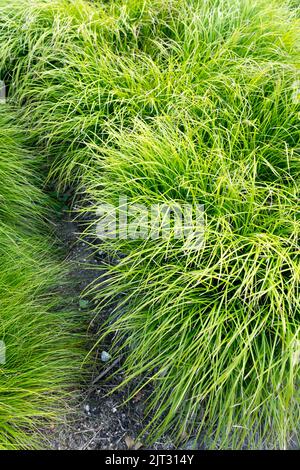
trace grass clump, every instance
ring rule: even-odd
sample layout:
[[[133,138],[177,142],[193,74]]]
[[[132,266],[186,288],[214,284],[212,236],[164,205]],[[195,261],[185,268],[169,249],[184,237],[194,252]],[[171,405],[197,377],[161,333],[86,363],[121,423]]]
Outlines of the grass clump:
[[[51,167],[51,175],[58,177],[61,184],[68,184],[85,172],[91,157],[87,142],[101,143],[107,139],[110,126],[130,127],[137,116],[145,120],[162,115],[168,115],[182,125],[191,113],[198,119],[212,119],[226,127],[232,123],[226,119],[238,108],[241,114],[249,115],[243,82],[252,90],[251,99],[258,103],[263,98],[269,105],[270,119],[276,115],[271,96],[274,85],[285,72],[282,84],[288,94],[295,79],[295,63],[298,51],[296,10],[289,9],[284,2],[226,0],[189,2],[180,0],[162,1],[89,2],[81,0],[32,1],[16,1],[15,9],[4,5],[1,9],[2,21],[0,32],[3,45],[0,58],[3,79],[9,84],[10,98],[23,107],[23,121],[30,129],[34,142],[46,149]]]
[[[25,231],[31,230],[31,224],[37,225],[41,223],[44,217],[43,213],[45,210],[46,198],[42,191],[36,188],[41,186],[41,182],[38,176],[38,169],[42,164],[41,160],[31,154],[26,148],[26,137],[24,131],[16,125],[12,125],[12,117],[8,107],[2,105],[0,109],[0,120],[1,124],[0,131],[1,152],[0,157],[0,217],[2,222],[17,229],[21,227]]]
[[[57,249],[51,239],[46,217],[49,212],[45,205],[45,197],[39,188],[40,182],[34,172],[33,156],[24,149],[24,136],[19,128],[13,122],[16,116],[4,105],[0,113],[0,310],[1,361],[0,366],[0,449],[7,450],[36,448],[45,445],[41,436],[41,430],[56,422],[65,409],[66,397],[71,398],[70,387],[78,380],[82,348],[82,340],[79,335],[80,322],[75,313],[66,308],[57,288],[64,285],[68,270],[66,266],[58,262]],[[5,355],[3,350],[5,344]]]
[[[3,21],[0,32],[4,46],[0,56],[2,75],[9,84],[10,96],[22,109],[22,122],[30,128],[32,140],[48,158],[50,174],[61,188],[70,183],[80,187],[91,204],[88,212],[93,222],[99,204],[118,204],[119,196],[127,196],[130,206],[137,203],[147,209],[158,203],[203,204],[205,209],[204,246],[193,251],[170,234],[168,238],[133,240],[120,238],[105,240],[100,247],[119,261],[108,267],[110,274],[92,288],[103,309],[113,301],[115,306],[106,333],[116,333],[115,350],[126,349],[126,382],[139,378],[141,388],[150,382],[155,385],[149,401],[152,437],[169,430],[178,440],[192,429],[199,436],[205,432],[206,446],[222,448],[288,447],[292,433],[299,433],[299,272],[299,105],[294,88],[299,76],[299,8],[292,2],[281,0],[182,0],[162,1],[134,0],[103,2],[47,1],[17,2],[14,9],[2,8]]]
[[[105,333],[115,333],[115,354],[126,351],[125,369],[128,373],[124,383],[144,376],[137,389],[152,381],[156,385],[149,401],[150,429],[155,437],[167,431],[179,439],[193,428],[199,437],[206,433],[206,444],[223,448],[287,446],[292,432],[299,421],[299,366],[297,358],[299,353],[299,190],[297,184],[264,181],[264,159],[257,150],[250,160],[246,155],[238,160],[217,145],[210,149],[203,139],[201,128],[182,132],[161,124],[152,129],[139,124],[134,132],[117,134],[118,150],[106,149],[105,159],[92,176],[88,175],[92,198],[118,207],[119,194],[127,196],[129,208],[138,203],[143,216],[157,204],[182,207],[186,204],[205,204],[204,244],[197,249],[184,240],[175,239],[174,234],[153,240],[149,231],[146,239],[105,239],[99,250],[109,252],[115,260],[99,284],[92,288],[104,310],[114,299],[115,305]]]

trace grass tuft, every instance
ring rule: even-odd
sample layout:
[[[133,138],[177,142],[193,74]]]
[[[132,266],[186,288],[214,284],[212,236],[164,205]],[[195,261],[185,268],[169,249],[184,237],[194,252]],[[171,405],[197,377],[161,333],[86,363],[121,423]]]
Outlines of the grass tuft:
[[[46,198],[40,188],[40,182],[34,169],[38,161],[24,147],[24,135],[19,127],[14,124],[16,117],[7,105],[0,109],[0,313],[0,339],[5,345],[5,357],[1,347],[0,382],[0,450],[7,450],[39,448],[46,446],[45,438],[42,434],[49,426],[57,423],[60,417],[67,409],[67,399],[72,399],[72,385],[78,381],[83,352],[81,329],[83,321],[65,305],[68,300],[61,297],[61,289],[65,285],[68,274],[68,266],[59,261],[59,251],[50,237],[50,232],[46,219],[50,212],[46,205]]]
[[[98,206],[103,203],[117,204],[120,196],[127,196],[130,204],[139,203],[148,208],[156,203],[205,204],[205,243],[201,250],[192,251],[174,238],[137,240],[111,239],[96,247],[112,255],[116,262],[107,267],[109,273],[90,289],[102,309],[113,304],[113,313],[102,334],[115,333],[115,354],[126,351],[124,384],[139,379],[138,389],[152,383],[153,391],[148,404],[151,421],[149,429],[152,440],[168,430],[177,439],[191,432],[205,438],[205,445],[214,448],[287,448],[293,433],[299,436],[299,232],[299,100],[295,98],[295,84],[299,79],[299,7],[294,0],[131,0],[119,1],[47,0],[23,1],[2,8],[0,68],[3,79],[8,83],[10,100],[20,108],[21,123],[28,128],[30,141],[39,148],[50,166],[49,176],[61,189],[70,184],[83,194],[92,232]]]

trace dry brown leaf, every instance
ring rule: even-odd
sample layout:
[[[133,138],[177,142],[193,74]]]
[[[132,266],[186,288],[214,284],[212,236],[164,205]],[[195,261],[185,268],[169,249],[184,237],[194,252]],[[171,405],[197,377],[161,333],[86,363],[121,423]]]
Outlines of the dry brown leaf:
[[[125,438],[125,442],[129,450],[139,450],[143,445],[140,441],[136,441],[131,437],[127,435]]]
[[[128,449],[133,449],[135,444],[134,438],[133,440],[130,436],[126,436],[125,438],[125,442],[127,446]]]
[[[134,446],[134,449],[137,450],[138,450],[143,447],[143,443],[142,443],[139,441],[137,441]]]

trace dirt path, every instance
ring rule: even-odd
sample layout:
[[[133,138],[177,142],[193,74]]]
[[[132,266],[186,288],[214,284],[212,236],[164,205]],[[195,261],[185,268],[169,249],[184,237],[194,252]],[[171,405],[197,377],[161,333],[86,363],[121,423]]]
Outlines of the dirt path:
[[[122,377],[116,377],[111,381],[106,381],[104,377],[92,384],[98,376],[108,367],[101,360],[101,349],[95,354],[98,358],[92,373],[91,381],[85,385],[84,390],[78,390],[78,399],[71,417],[66,418],[62,424],[54,428],[47,436],[48,446],[53,449],[87,450],[110,449],[127,449],[133,446],[147,448],[144,444],[143,436],[139,437],[142,430],[144,419],[144,404],[145,394],[141,394],[125,406],[121,406],[128,394],[128,389],[109,396],[105,396],[117,382],[121,381]],[[80,294],[99,274],[99,267],[101,270],[101,257],[95,257],[88,243],[78,242],[79,228],[65,212],[57,225],[58,237],[66,248],[66,258],[73,263],[74,268],[70,275],[70,293],[74,308],[81,308],[82,304],[79,298]],[[151,449],[174,449],[174,446],[168,437],[165,437],[153,445]]]

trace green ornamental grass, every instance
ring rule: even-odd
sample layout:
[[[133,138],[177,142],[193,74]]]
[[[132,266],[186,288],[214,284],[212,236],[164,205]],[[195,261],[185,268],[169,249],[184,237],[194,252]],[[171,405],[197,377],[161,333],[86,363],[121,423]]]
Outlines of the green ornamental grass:
[[[148,405],[151,418],[149,427],[150,435],[155,438],[167,431],[179,439],[193,430],[199,436],[206,432],[205,445],[221,448],[287,446],[291,433],[299,424],[299,281],[300,277],[299,250],[299,189],[290,175],[290,184],[279,181],[265,182],[264,158],[258,152],[239,161],[220,148],[209,148],[202,138],[202,129],[180,132],[162,124],[150,129],[141,124],[134,133],[118,134],[118,150],[107,149],[107,154],[93,175],[89,175],[91,198],[117,206],[119,194],[126,194],[129,204],[139,204],[145,207],[156,204],[180,205],[202,203],[205,208],[204,244],[197,247],[176,239],[172,230],[168,237],[153,240],[150,235],[144,240],[105,239],[98,249],[110,253],[115,263],[107,267],[108,271],[91,289],[103,310],[110,306],[113,298],[115,303],[104,334],[114,333],[115,356],[125,353],[126,382],[142,378],[137,390],[149,383],[155,383]]]
[[[45,205],[45,197],[39,187],[41,183],[34,170],[35,166],[33,155],[24,147],[24,132],[15,124],[16,116],[7,105],[2,105],[0,112],[0,342],[0,450],[7,450],[41,448],[47,445],[42,433],[51,425],[55,424],[63,413],[67,411],[67,401],[72,398],[72,386],[78,381],[83,352],[82,335],[80,331],[84,320],[66,306],[67,298],[63,298],[59,293],[66,282],[68,274],[68,266],[59,261],[59,251],[50,237],[50,232],[46,218],[51,213]]]
[[[38,148],[49,164],[49,178],[55,181],[60,190],[71,183],[83,197],[83,210],[90,219],[90,233],[95,233],[95,217],[101,203],[117,205],[120,196],[126,196],[130,206],[137,203],[149,208],[156,204],[204,204],[204,244],[196,250],[175,239],[172,230],[166,239],[107,239],[94,247],[110,254],[114,262],[107,266],[108,273],[88,289],[98,302],[97,312],[108,307],[114,309],[100,337],[114,333],[113,351],[116,357],[124,353],[125,384],[133,381],[138,389],[150,384],[152,392],[148,400],[150,441],[167,431],[179,441],[187,434],[199,437],[211,448],[285,448],[299,436],[299,169],[299,102],[297,88],[299,80],[299,7],[294,0],[116,0],[111,2],[78,0],[40,1],[15,0],[12,7],[2,6],[0,67],[2,78],[8,82],[10,99],[19,107],[21,124],[28,129],[30,142]]]

